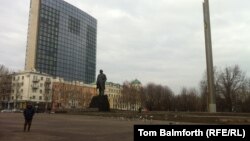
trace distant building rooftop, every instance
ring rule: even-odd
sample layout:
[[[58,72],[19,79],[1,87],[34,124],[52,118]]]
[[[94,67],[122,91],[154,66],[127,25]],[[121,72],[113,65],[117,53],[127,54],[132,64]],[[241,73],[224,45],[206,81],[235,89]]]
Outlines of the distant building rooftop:
[[[130,84],[135,85],[141,85],[141,82],[137,79],[136,79],[130,82],[132,83]]]

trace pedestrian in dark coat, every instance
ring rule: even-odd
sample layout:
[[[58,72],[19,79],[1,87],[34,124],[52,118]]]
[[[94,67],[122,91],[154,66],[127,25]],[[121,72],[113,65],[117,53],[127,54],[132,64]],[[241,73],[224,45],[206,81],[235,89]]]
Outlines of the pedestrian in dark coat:
[[[33,117],[35,113],[35,111],[32,105],[29,103],[26,107],[26,108],[23,113],[25,120],[24,127],[24,131],[26,131],[26,128],[28,124],[28,131],[30,131],[30,129]]]

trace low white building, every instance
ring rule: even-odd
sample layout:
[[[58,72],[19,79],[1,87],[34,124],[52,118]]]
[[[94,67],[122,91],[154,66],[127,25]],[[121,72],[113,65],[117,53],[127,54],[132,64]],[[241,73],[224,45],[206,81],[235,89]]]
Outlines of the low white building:
[[[11,109],[12,108],[24,109],[29,101],[30,102],[38,108],[43,110],[51,104],[51,97],[52,93],[51,92],[53,77],[47,74],[36,72],[30,71],[26,71],[24,72],[16,73],[12,75],[12,85],[10,99],[9,104]]]

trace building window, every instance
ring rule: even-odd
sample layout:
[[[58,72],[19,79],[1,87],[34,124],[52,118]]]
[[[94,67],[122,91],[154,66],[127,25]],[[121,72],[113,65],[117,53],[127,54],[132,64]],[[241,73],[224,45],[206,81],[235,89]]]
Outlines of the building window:
[[[14,96],[12,96],[11,99],[14,100]]]
[[[43,80],[43,77],[41,77],[41,80]]]
[[[42,90],[40,90],[40,93],[42,93]]]
[[[22,80],[24,80],[24,76],[22,76]]]
[[[40,87],[43,87],[43,83],[40,83]]]
[[[32,99],[35,99],[37,97],[33,96]]]
[[[81,34],[80,33],[80,20],[75,18],[71,16],[69,16],[69,21],[68,28],[69,32],[73,33],[77,35]]]
[[[42,100],[42,96],[39,96],[39,100]]]
[[[33,76],[33,80],[38,80],[37,76]]]

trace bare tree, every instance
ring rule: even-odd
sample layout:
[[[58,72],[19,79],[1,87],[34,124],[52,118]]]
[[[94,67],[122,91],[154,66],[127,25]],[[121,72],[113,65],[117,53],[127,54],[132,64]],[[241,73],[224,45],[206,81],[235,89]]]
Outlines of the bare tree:
[[[205,72],[202,79],[200,83],[201,99],[201,111],[208,111],[208,102],[209,104],[208,97],[209,93],[208,92],[207,75],[207,72]],[[215,90],[217,111],[219,111],[221,110],[218,110],[218,106],[221,106],[221,103],[217,101],[220,101],[221,97],[218,92],[218,79],[219,73],[217,68],[215,66],[213,69],[214,79],[215,83],[214,84],[214,88]]]
[[[200,83],[201,99],[201,111],[208,111],[208,90],[206,78],[204,77],[202,81]]]
[[[150,110],[168,110],[166,111],[172,110],[174,109],[173,105],[172,101],[173,103],[174,96],[173,98],[173,93],[169,87],[165,86],[157,85],[153,83],[149,83],[146,87],[145,86],[143,90],[145,97],[145,107]]]
[[[218,90],[219,94],[223,95],[225,99],[225,101],[227,105],[227,110],[230,111],[236,111],[237,105],[237,93],[238,95],[246,83],[245,73],[243,73],[240,69],[238,65],[233,66],[235,67],[226,67],[220,74],[218,78],[218,84],[217,82]]]
[[[249,77],[246,83],[246,86],[244,90],[243,95],[241,106],[241,112],[250,112],[250,107],[249,109],[250,105],[250,80]]]
[[[118,106],[121,107],[123,109],[130,110],[134,110],[134,111],[140,108],[138,107],[141,107],[142,101],[141,93],[142,91],[142,87],[134,84],[131,82],[125,81],[122,86],[121,97],[118,99],[117,99],[121,104]]]
[[[89,106],[90,103],[93,96],[93,95],[90,91],[89,89],[84,95],[84,103],[85,105],[84,106],[85,108]]]
[[[191,89],[183,88],[180,94],[175,97],[175,107],[177,111],[202,111],[202,101],[201,97],[198,93],[197,90],[193,89]]]
[[[216,101],[217,111],[222,111],[220,112],[227,111],[240,111],[240,107],[242,103],[240,97],[245,94],[246,85],[247,83],[245,75],[245,73],[241,71],[241,70],[238,65],[236,65],[232,67],[227,67],[221,71],[216,71],[218,70],[214,68],[215,87],[216,97]],[[205,76],[204,75],[203,79],[200,84],[201,90],[202,99],[202,103],[207,103],[207,84]],[[202,104],[202,108],[207,107],[207,104]]]
[[[250,112],[250,107],[249,109],[250,105],[250,96],[248,96],[243,103],[241,109],[242,107],[242,112]]]
[[[126,108],[126,110],[129,110],[129,105],[128,107],[129,103],[130,91],[129,87],[130,83],[127,81],[125,81],[122,86],[122,89],[121,94],[122,94],[120,99],[120,103],[122,103],[122,109]]]
[[[10,73],[11,73],[8,68],[7,69],[4,65],[0,65],[0,108],[7,108],[8,106],[8,102],[10,98],[11,89],[11,85],[12,79]]]
[[[126,109],[127,110],[134,110],[134,106],[136,103],[136,99],[137,101],[136,96],[137,98],[136,93],[137,95],[136,90],[135,88],[134,88],[130,82],[127,81],[123,83],[122,88],[122,96],[121,98]]]
[[[154,92],[155,84],[151,83],[150,83],[144,88],[145,100],[145,106],[148,110],[152,111],[150,110],[155,110],[154,107],[155,107],[154,104],[155,106],[154,102],[155,104],[154,96]]]
[[[4,75],[8,75],[10,71],[8,71],[10,70],[3,65],[0,65],[0,76]]]
[[[173,111],[174,109],[173,103],[174,95],[171,89],[167,86],[163,86],[159,88],[161,88],[160,94],[161,93],[160,105],[162,106],[158,107],[162,110]]]

